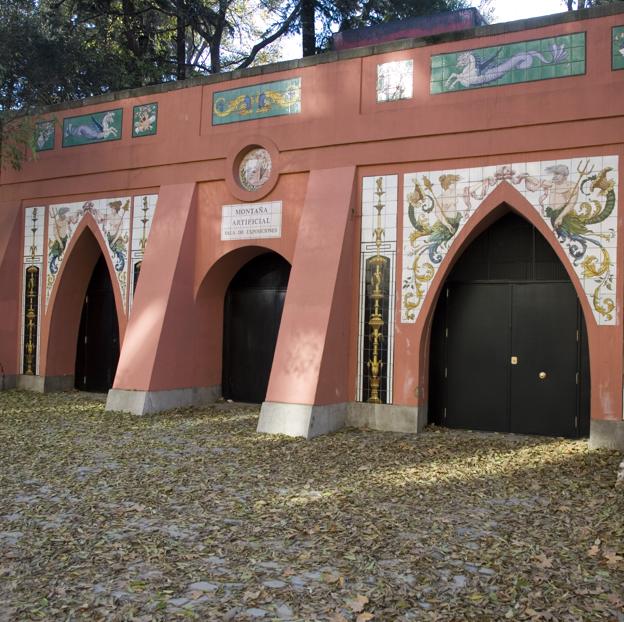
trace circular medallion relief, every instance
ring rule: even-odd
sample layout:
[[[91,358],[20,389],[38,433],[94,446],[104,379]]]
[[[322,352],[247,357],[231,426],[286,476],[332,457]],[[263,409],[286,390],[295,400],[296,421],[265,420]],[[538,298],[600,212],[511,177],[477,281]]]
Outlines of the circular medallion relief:
[[[269,179],[271,174],[272,164],[271,157],[266,148],[259,147],[251,150],[244,156],[240,162],[238,176],[241,187],[249,192],[253,192],[261,188]]]

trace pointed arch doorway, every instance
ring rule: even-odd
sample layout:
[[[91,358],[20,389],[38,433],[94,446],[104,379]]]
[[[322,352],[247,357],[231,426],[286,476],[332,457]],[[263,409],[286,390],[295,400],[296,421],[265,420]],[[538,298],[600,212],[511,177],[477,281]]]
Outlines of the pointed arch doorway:
[[[430,421],[448,427],[554,436],[578,437],[589,433],[589,374],[587,338],[583,316],[575,290],[563,265],[547,241],[526,219],[509,211],[474,240],[461,256],[447,278],[435,311],[432,327],[430,357]]]
[[[96,392],[106,392],[112,387],[119,358],[119,328],[112,282],[104,255],[100,254],[90,278],[82,308],[76,353],[75,376],[75,386],[78,390]]]
[[[241,402],[260,403],[265,400],[281,319],[290,272],[290,264],[277,253],[269,252],[256,257],[243,266],[233,278],[227,290],[224,303],[222,387],[223,398]]]

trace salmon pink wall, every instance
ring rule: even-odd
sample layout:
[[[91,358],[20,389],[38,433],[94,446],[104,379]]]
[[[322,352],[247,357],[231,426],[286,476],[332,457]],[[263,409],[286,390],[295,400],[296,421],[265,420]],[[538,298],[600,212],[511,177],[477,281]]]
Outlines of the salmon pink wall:
[[[18,291],[19,284],[20,266],[21,219],[19,205],[0,203],[0,366],[0,375],[14,375],[18,373],[18,353],[19,341],[17,337],[18,317],[20,306]],[[0,382],[4,379],[0,377]]]

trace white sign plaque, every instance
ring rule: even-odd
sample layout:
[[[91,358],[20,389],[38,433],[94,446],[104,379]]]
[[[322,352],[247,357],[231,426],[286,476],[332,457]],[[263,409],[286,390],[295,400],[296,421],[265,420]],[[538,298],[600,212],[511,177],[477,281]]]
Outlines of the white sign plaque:
[[[269,238],[281,238],[282,204],[281,200],[272,202],[226,205],[222,206],[221,240],[235,240]]]

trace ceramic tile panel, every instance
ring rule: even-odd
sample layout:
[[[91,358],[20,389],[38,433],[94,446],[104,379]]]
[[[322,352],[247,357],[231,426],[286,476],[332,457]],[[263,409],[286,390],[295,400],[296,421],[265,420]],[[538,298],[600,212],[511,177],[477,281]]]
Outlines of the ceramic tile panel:
[[[223,91],[215,92],[213,96],[212,123],[218,125],[248,120],[259,119],[277,116],[298,114],[301,110],[301,77],[261,84]]]
[[[404,180],[403,271],[402,275],[401,320],[404,324],[415,322],[440,264],[453,244],[458,234],[485,198],[501,183],[508,183],[524,195],[554,234],[583,286],[595,319],[599,325],[614,325],[618,323],[615,304],[617,251],[617,190],[618,156],[604,156],[509,164],[457,171],[451,170],[406,174]]]
[[[124,309],[126,308],[128,276],[128,255],[130,235],[130,197],[99,199],[90,201],[53,205],[49,206],[48,225],[47,273],[46,292],[46,301],[49,299],[65,255],[65,251],[79,223],[86,214],[90,214],[97,224],[113,264],[117,281],[119,286]]]
[[[226,205],[222,206],[221,233],[221,240],[236,240],[280,238],[282,231],[282,201],[274,201],[273,202],[253,203]]]
[[[55,121],[42,121],[35,124],[35,151],[44,151],[53,149],[55,142]]]
[[[512,84],[561,77],[585,74],[585,33],[577,33],[568,35],[463,51],[431,56],[430,94],[437,94],[469,89]]]
[[[395,310],[397,234],[397,213],[398,175],[363,177],[360,258],[360,280],[358,340],[358,370],[356,392],[356,400],[377,403],[392,403],[392,392]]]
[[[157,134],[158,104],[156,103],[152,103],[133,107],[132,137],[139,137]]]
[[[386,102],[412,98],[413,94],[413,60],[394,61],[377,65],[377,102]]]
[[[158,195],[143,195],[134,197],[133,206],[131,249],[130,253],[131,257],[130,276],[131,282],[129,300],[129,310],[132,306],[133,300],[140,273],[143,259],[147,244],[155,212]]]
[[[624,69],[624,25],[622,26],[614,27],[612,30],[612,69],[615,70]]]
[[[20,367],[22,373],[30,375],[39,373],[39,349],[41,326],[41,315],[43,291],[42,284],[44,257],[44,241],[45,207],[31,207],[24,210],[24,238],[22,280],[22,300],[20,352],[21,356]]]
[[[67,147],[83,145],[120,139],[122,134],[122,123],[123,109],[116,109],[107,111],[85,115],[71,117],[63,119],[63,147]]]

